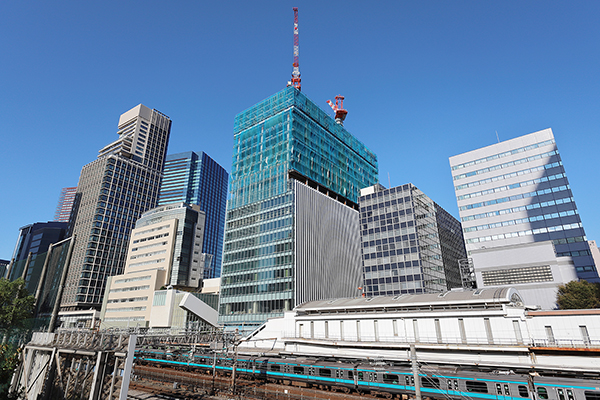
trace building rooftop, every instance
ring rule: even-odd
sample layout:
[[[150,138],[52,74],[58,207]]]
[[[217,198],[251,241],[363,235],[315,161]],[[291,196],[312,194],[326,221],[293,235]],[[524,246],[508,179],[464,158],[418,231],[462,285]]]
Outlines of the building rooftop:
[[[406,294],[395,296],[384,296],[335,299],[307,302],[300,305],[296,308],[296,312],[306,314],[320,313],[318,314],[357,312],[364,312],[380,310],[397,310],[416,311],[440,309],[465,309],[499,307],[503,305],[509,305],[523,307],[522,298],[516,289],[510,287],[496,288],[470,290],[453,290],[440,293],[426,294]]]

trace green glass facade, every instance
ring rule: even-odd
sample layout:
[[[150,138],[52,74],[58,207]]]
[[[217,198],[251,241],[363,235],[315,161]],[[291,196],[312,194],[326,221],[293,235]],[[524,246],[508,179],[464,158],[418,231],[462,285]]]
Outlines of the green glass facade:
[[[233,158],[223,257],[220,305],[220,322],[230,326],[255,326],[294,307],[295,301],[294,269],[296,256],[294,248],[294,221],[295,199],[290,176],[305,178],[322,191],[336,197],[346,199],[351,203],[357,203],[360,189],[372,185],[378,181],[377,157],[371,151],[298,90],[292,87],[288,87],[235,116]]]

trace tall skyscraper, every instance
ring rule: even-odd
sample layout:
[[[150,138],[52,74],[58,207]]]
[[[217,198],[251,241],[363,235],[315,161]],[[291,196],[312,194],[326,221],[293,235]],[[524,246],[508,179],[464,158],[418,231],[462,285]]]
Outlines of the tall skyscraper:
[[[75,198],[77,187],[66,187],[62,189],[59,198],[58,204],[55,213],[54,220],[60,222],[69,222],[70,215],[72,210]]]
[[[61,310],[65,311],[94,308],[100,309],[107,277],[123,272],[130,234],[136,220],[146,211],[156,206],[171,125],[171,119],[159,112],[148,108],[140,104],[120,116],[118,127],[118,139],[100,150],[97,159],[83,167],[78,184],[72,217],[69,224],[69,232],[76,236],[74,248],[61,303]]]
[[[213,261],[211,265],[204,269],[204,279],[210,279],[220,277],[221,271],[222,254],[227,197],[228,174],[224,168],[217,163],[204,152],[196,153],[191,151],[182,153],[167,155],[165,163],[163,179],[160,192],[158,205],[162,205],[174,202],[184,202],[188,204],[197,204],[206,214],[206,224],[203,247],[204,253],[213,254]]]
[[[357,203],[360,188],[375,184],[378,179],[377,158],[371,151],[298,90],[290,86],[237,115],[235,119],[233,159],[225,235],[219,321],[229,326],[251,328],[296,306],[299,302],[341,295],[334,290],[343,291],[346,296],[358,295],[357,284],[360,278],[360,256]],[[357,279],[346,279],[346,275],[357,275]]]
[[[41,222],[30,224],[20,228],[19,236],[12,257],[13,263],[10,270],[10,274],[7,278],[12,281],[21,277],[26,267],[27,270],[25,278],[26,288],[30,293],[34,294],[37,288],[48,249],[50,244],[58,243],[66,237],[67,227],[67,223],[53,221],[51,222]],[[31,256],[28,267],[26,263],[30,252]]]
[[[509,285],[515,286],[522,294],[528,304],[538,304],[546,308],[553,308],[557,286],[578,277],[591,281],[598,281],[598,275],[552,131],[547,129],[451,157],[450,161],[457,199],[468,255],[473,261],[478,287]]]
[[[364,281],[364,291],[367,297],[385,295],[390,296],[408,293],[412,294],[442,292],[462,285],[458,261],[467,257],[460,223],[453,217],[411,183],[388,189],[378,184],[361,190],[361,196],[359,200]]]

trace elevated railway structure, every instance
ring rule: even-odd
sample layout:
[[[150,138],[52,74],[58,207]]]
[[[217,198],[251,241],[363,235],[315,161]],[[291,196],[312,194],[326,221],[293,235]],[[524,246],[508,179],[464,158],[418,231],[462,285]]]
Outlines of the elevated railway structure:
[[[517,369],[525,371],[560,371],[573,374],[600,371],[600,310],[569,310],[541,311],[524,305],[518,292],[511,288],[500,288],[444,292],[439,294],[407,295],[384,297],[323,300],[304,303],[282,317],[270,320],[241,341],[238,350],[242,354],[263,354],[287,356],[305,356],[402,362],[410,359],[410,345],[415,344],[421,361],[431,364],[484,369]]]
[[[68,399],[111,400],[115,399],[126,400],[134,358],[134,351],[136,344],[136,335],[103,333],[78,330],[76,331],[60,331],[56,333],[34,333],[32,339],[24,348],[22,361],[13,378],[11,391],[16,392],[22,390],[26,399]]]

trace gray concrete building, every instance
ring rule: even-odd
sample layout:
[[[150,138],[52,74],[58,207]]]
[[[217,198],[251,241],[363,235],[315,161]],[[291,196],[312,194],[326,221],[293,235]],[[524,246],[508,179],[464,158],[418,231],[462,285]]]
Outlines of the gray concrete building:
[[[460,223],[447,212],[412,184],[408,184],[388,189],[379,184],[361,190],[361,195],[359,199],[361,248],[364,280],[364,292],[367,297],[378,296],[390,296],[408,293],[414,294],[442,292],[454,288],[462,286],[458,261],[467,257]]]

